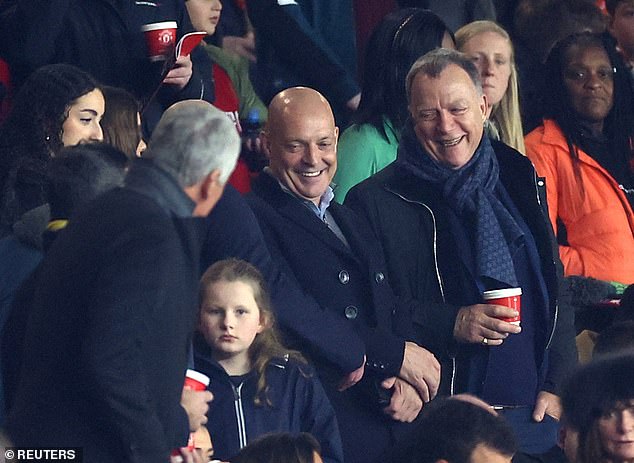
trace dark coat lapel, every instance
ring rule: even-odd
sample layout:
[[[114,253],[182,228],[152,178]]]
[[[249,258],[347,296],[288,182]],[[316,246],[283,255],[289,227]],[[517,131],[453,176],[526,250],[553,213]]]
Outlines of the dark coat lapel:
[[[338,252],[355,257],[353,253],[344,244],[329,228],[326,224],[296,198],[285,192],[281,188],[277,180],[270,175],[264,173],[253,183],[253,188],[254,192],[270,205],[281,215],[305,229],[309,233],[325,245],[337,250]],[[335,215],[335,219],[347,238],[346,239],[350,240],[349,230],[343,228],[340,222],[340,218]],[[329,209],[332,213],[334,202]]]

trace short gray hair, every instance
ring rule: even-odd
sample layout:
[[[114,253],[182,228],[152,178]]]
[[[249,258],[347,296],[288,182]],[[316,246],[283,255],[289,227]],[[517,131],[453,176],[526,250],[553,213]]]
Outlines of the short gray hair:
[[[474,63],[463,53],[449,49],[439,48],[431,51],[416,60],[409,70],[406,79],[407,102],[411,103],[411,87],[416,76],[421,73],[435,79],[450,65],[455,65],[463,69],[468,75],[474,84],[479,96],[483,94],[482,84],[479,72]]]
[[[240,138],[234,125],[224,112],[201,100],[189,100],[176,103],[166,110],[153,132],[147,149],[142,157],[152,159],[156,165],[172,175],[182,188],[188,187],[197,183],[214,170],[220,170],[219,181],[224,184],[227,180],[235,167],[240,149]]]

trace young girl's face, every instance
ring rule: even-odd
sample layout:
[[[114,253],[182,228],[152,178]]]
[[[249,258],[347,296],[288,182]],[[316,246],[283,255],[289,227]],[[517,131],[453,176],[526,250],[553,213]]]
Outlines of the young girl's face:
[[[255,300],[252,286],[246,282],[238,281],[225,281],[221,280],[211,284],[206,290],[205,299],[200,310],[199,329],[212,349],[214,357],[219,360],[231,359],[248,361],[248,350],[255,338],[263,329],[261,321],[260,311]]]

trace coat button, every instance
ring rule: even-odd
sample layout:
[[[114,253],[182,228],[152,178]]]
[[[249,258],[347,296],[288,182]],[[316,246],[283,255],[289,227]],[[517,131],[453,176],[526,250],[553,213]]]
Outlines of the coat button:
[[[385,278],[384,274],[381,272],[377,272],[375,275],[375,279],[376,283],[381,283]]]
[[[354,306],[351,305],[346,307],[344,313],[346,318],[352,320],[356,319],[358,315],[358,309]]]
[[[544,185],[544,181],[542,180],[538,180],[538,183],[537,181],[538,186],[543,187]]]
[[[340,283],[345,284],[346,284],[349,282],[350,278],[349,273],[345,270],[341,270],[343,271],[340,271],[338,276]]]

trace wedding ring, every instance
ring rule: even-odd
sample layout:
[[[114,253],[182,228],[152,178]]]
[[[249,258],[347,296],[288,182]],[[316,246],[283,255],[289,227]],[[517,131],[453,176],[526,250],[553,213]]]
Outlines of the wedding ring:
[[[485,337],[483,337],[481,343],[482,341],[482,344],[486,346],[487,344],[488,346],[489,340],[489,339]]]

